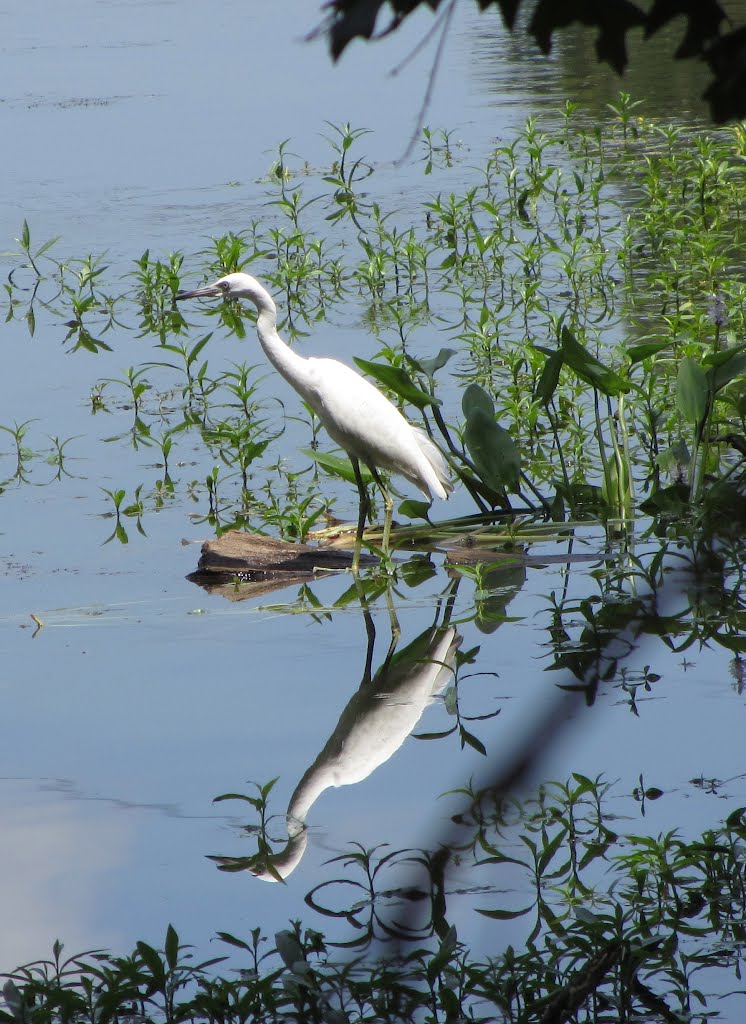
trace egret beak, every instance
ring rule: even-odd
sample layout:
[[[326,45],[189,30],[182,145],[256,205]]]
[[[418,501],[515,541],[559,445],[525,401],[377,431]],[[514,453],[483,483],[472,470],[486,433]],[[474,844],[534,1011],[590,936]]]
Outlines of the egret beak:
[[[202,297],[215,297],[223,294],[223,290],[218,286],[213,284],[199,289],[188,291],[179,291],[175,296],[176,301],[187,299]]]

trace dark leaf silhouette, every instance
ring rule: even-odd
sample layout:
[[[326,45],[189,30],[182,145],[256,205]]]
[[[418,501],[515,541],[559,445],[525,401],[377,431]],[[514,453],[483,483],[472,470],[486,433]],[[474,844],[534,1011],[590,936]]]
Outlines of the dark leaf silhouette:
[[[704,59],[715,76],[702,97],[709,103],[713,120],[717,123],[746,118],[746,26],[733,27],[718,0],[655,0],[649,8],[639,0],[540,0],[531,11],[531,18],[526,28],[516,27],[518,13],[529,8],[528,0],[476,0],[480,11],[497,8],[509,31],[525,31],[545,54],[550,54],[556,31],[579,24],[595,32],[597,58],[621,74],[628,65],[628,32],[641,26],[644,31],[642,44],[633,38],[632,45],[645,45],[645,41],[675,19],[684,25],[683,37],[673,59]],[[396,30],[412,12],[424,5],[436,13],[442,8],[448,13],[453,0],[390,0],[385,6],[382,0],[331,0],[324,8],[330,12],[311,36],[327,35],[333,60],[338,59],[351,41],[357,38],[378,39]],[[388,20],[378,19],[383,7]]]

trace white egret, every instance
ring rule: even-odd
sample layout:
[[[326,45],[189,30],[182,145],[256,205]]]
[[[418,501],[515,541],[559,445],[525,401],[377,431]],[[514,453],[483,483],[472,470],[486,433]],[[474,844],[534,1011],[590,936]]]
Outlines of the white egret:
[[[446,499],[453,488],[448,476],[443,456],[426,432],[408,422],[392,402],[369,381],[349,366],[331,358],[306,358],[291,349],[281,338],[277,330],[277,309],[269,292],[253,277],[244,273],[231,273],[202,288],[177,293],[176,300],[203,297],[217,297],[247,299],[254,303],[258,312],[256,327],[259,342],[269,361],[311,407],[330,436],[349,456],[355,476],[360,500],[353,569],[357,571],[361,541],[369,506],[368,494],[360,470],[360,461],[367,467],[381,490],[385,508],[383,548],[388,551],[392,511],[392,499],[378,473],[379,468],[403,476],[421,489],[428,498]]]

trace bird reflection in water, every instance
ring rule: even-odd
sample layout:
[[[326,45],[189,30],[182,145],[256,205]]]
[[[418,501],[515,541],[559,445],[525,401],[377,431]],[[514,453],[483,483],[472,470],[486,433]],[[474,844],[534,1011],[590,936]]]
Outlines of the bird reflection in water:
[[[273,853],[266,839],[260,839],[260,853],[249,857],[212,857],[224,871],[246,870],[265,880],[282,880],[293,872],[302,858],[308,842],[307,817],[315,801],[327,789],[361,782],[392,757],[415,727],[428,704],[453,679],[457,652],[462,638],[450,621],[453,594],[449,587],[450,597],[437,605],[435,622],[404,648],[396,651],[401,633],[389,592],[387,597],[391,627],[391,642],[384,661],[373,675],[372,668],[376,631],[372,616],[361,591],[361,600],[367,635],[366,663],[360,686],[343,711],[325,746],[304,774],[292,795],[287,810],[287,844],[280,850]]]

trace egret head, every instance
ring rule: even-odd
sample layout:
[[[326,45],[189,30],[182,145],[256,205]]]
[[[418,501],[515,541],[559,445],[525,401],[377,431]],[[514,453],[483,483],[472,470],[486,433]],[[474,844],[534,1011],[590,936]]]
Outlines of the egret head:
[[[177,301],[187,299],[201,297],[219,297],[246,298],[258,303],[258,297],[266,294],[265,290],[256,279],[247,274],[238,272],[225,275],[209,285],[195,290],[178,292],[175,297]]]

